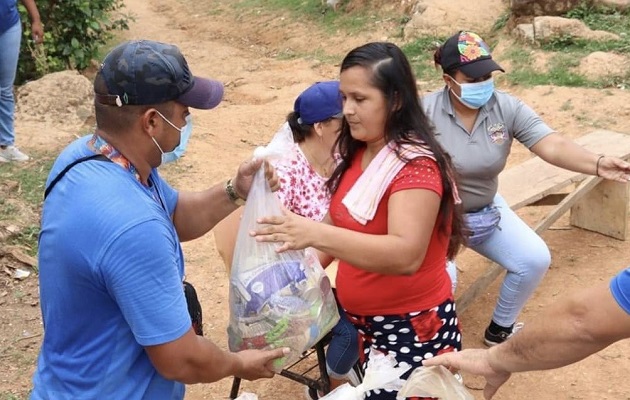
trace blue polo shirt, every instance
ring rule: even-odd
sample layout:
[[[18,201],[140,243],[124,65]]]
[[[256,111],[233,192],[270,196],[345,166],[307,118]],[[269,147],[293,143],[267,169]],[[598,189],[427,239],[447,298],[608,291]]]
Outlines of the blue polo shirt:
[[[610,286],[613,296],[621,308],[630,314],[630,267],[616,275],[611,282]]]
[[[14,26],[20,19],[17,7],[17,0],[0,0],[0,34],[4,33],[10,28]]]
[[[182,336],[192,327],[182,287],[184,268],[181,246],[171,218],[179,195],[153,170],[150,176],[152,187],[143,186],[133,173],[116,163],[106,161],[90,160],[75,165],[56,185],[43,204],[39,242],[40,296],[44,328],[44,336],[33,381],[32,399],[145,399],[167,400],[184,398],[184,385],[164,378],[156,370],[148,357],[144,347],[172,342]],[[87,136],[70,144],[61,154],[52,168],[47,185],[67,165],[74,160],[93,154],[86,144],[91,137]]]

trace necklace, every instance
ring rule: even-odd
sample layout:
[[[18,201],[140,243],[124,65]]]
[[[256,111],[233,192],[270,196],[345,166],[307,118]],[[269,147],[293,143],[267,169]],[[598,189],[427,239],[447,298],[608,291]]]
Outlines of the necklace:
[[[320,160],[316,158],[311,148],[307,144],[306,142],[303,142],[300,148],[312,168],[322,177],[329,178],[332,173],[334,169],[334,162],[332,156],[330,155],[327,156],[324,161],[320,161]]]

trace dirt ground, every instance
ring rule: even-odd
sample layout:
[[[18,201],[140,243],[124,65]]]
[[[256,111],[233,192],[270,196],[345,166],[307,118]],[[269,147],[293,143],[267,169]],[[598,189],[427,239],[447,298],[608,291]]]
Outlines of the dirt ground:
[[[228,0],[126,0],[127,7],[137,18],[123,38],[146,38],[174,43],[181,47],[194,73],[219,79],[226,84],[225,100],[218,108],[209,112],[193,111],[195,126],[188,152],[179,163],[163,171],[175,187],[185,190],[200,190],[233,175],[239,162],[251,156],[254,147],[269,140],[291,108],[296,95],[314,81],[337,78],[338,63],[348,50],[367,41],[393,39],[396,27],[392,22],[375,19],[374,30],[352,35],[326,33],[303,21],[293,21],[286,15],[250,9],[234,9]],[[550,271],[522,313],[522,322],[531,321],[547,306],[566,293],[606,280],[630,262],[630,243],[570,227],[566,215],[543,235],[551,250],[553,259]],[[496,398],[500,400],[603,399],[630,399],[630,340],[612,346],[578,364],[554,371],[519,374],[513,377]],[[0,400],[26,397],[42,333],[35,276],[18,283],[3,273],[0,279],[0,395]],[[630,92],[622,89],[593,90],[544,86],[531,88],[505,87],[531,105],[551,126],[571,137],[578,137],[597,128],[630,133]],[[204,309],[205,335],[225,348],[228,310],[228,289],[226,272],[215,248],[213,234],[184,244],[188,278],[197,286]],[[56,153],[77,134],[77,127],[47,122],[29,122],[17,115],[18,145],[31,154]],[[482,332],[491,315],[498,288],[498,281],[461,316],[465,347],[480,347]],[[260,399],[290,400],[303,398],[303,387],[282,377],[271,380],[243,383],[244,390],[257,393]],[[465,289],[488,264],[480,257],[467,250],[458,258],[460,290]],[[228,399],[231,379],[216,383],[188,387],[187,399]],[[284,59],[277,54],[306,54],[316,52],[338,60],[336,64],[310,58]],[[515,145],[509,164],[513,165],[531,157],[521,145]],[[526,208],[519,213],[531,224],[535,224],[545,209]],[[466,375],[465,380],[477,399],[481,399],[482,380]],[[423,91],[438,89],[436,85],[419,88]]]

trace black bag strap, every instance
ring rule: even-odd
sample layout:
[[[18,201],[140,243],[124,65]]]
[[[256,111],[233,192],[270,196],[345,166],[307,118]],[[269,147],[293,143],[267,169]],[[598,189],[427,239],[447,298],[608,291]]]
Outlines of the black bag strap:
[[[94,154],[94,155],[83,157],[76,160],[69,164],[52,180],[50,184],[45,190],[44,199],[48,196],[50,192],[58,182],[58,181],[62,179],[65,174],[72,168],[78,164],[87,161],[91,160],[106,161],[112,161],[102,154]]]

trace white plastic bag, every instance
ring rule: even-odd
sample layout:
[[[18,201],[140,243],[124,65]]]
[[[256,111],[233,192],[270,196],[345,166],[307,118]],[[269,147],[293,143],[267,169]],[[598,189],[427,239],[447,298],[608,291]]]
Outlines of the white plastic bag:
[[[474,396],[468,392],[462,384],[454,376],[449,370],[442,366],[432,366],[430,367],[420,367],[413,371],[402,388],[399,392],[399,396],[404,398],[409,397],[430,397],[448,400],[474,400]]]
[[[393,355],[387,355],[371,348],[367,367],[364,374],[363,381],[360,385],[354,387],[347,383],[340,386],[325,396],[319,399],[334,400],[360,400],[364,399],[366,393],[372,390],[381,389],[399,391],[405,382],[399,378],[409,370],[412,366],[396,366],[397,362]]]
[[[276,244],[257,242],[248,232],[260,228],[257,219],[263,216],[282,215],[280,200],[271,192],[262,167],[255,175],[242,216],[237,237],[230,277],[230,320],[228,330],[229,349],[233,351],[249,349],[266,349],[289,347],[292,351],[285,357],[274,362],[273,368],[277,373],[285,366],[294,362],[308,349],[323,337],[340,320],[330,281],[313,253],[292,250],[281,253],[275,252]],[[256,157],[270,155],[257,149]]]

